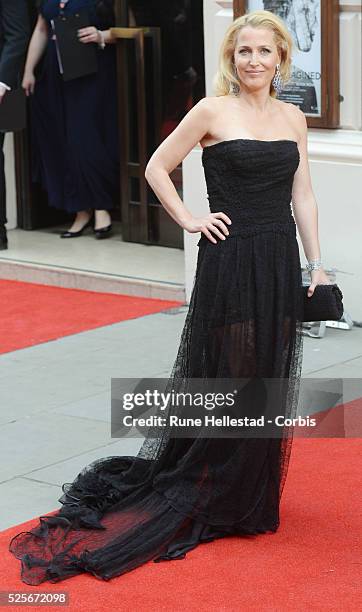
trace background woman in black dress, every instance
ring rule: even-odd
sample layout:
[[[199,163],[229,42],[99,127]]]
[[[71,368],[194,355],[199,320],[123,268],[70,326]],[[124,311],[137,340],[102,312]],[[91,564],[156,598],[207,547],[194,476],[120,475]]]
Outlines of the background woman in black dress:
[[[166,419],[166,423],[151,427],[137,457],[119,456],[100,458],[84,468],[72,483],[63,485],[62,508],[54,515],[40,517],[40,524],[31,531],[15,535],[9,548],[22,562],[22,580],[34,585],[47,580],[55,582],[86,571],[107,581],[148,561],[180,559],[198,544],[222,537],[275,532],[280,525],[279,506],[288,468],[293,429],[282,421],[296,416],[302,357],[302,276],[296,232],[297,223],[307,260],[315,262],[309,296],[317,284],[330,284],[320,261],[316,203],[310,183],[307,148],[307,125],[300,109],[276,99],[275,82],[278,65],[282,78],[289,73],[292,39],[283,22],[268,11],[257,11],[238,18],[227,30],[222,46],[215,96],[200,100],[154,153],[146,169],[146,178],[173,219],[188,232],[201,232],[194,286],[177,356],[165,392],[188,391],[194,379],[200,378],[206,392],[217,390],[222,378],[237,391],[233,416],[241,417],[278,416],[282,422],[277,436],[274,427],[247,435],[241,426],[232,437],[222,429],[216,437],[210,428],[201,423],[189,437],[177,437],[166,417],[183,416],[183,406],[171,405],[155,414]],[[202,156],[211,212],[196,219],[180,199],[169,175],[199,141],[204,148]]]
[[[108,237],[111,227],[111,219],[109,211],[115,206],[118,189],[118,146],[115,48],[112,44],[109,28],[114,25],[113,0],[44,0],[39,3],[39,17],[29,46],[22,87],[31,95],[32,141],[34,179],[40,182],[47,192],[50,205],[77,215],[68,232],[64,232],[61,237],[79,237],[84,228],[91,223],[94,209],[94,227],[96,238]],[[68,16],[82,9],[88,9],[91,26],[80,30],[78,34],[82,44],[92,44],[97,48],[98,72],[65,82],[60,73],[55,43],[50,21],[57,17],[61,10]],[[44,61],[39,75],[35,76],[36,68],[42,56]]]

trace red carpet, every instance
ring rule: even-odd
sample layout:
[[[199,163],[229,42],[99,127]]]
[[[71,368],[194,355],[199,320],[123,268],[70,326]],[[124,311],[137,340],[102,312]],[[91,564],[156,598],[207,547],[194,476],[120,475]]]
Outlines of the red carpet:
[[[5,353],[110,324],[147,315],[180,305],[180,302],[119,295],[50,286],[10,280],[0,280],[0,298],[1,308],[0,331],[0,353]]]
[[[13,535],[34,525],[38,521],[32,521],[0,533],[0,560],[1,590],[17,590],[31,592],[65,591],[69,593],[71,610],[100,612],[111,609],[123,612],[186,611],[238,612],[331,611],[355,612],[362,607],[361,577],[362,561],[361,557],[362,509],[360,468],[362,441],[356,438],[345,439],[296,439],[293,444],[289,473],[283,494],[281,510],[281,525],[277,533],[247,538],[230,538],[201,545],[181,560],[156,564],[150,563],[108,582],[103,582],[90,575],[81,575],[57,584],[44,583],[35,588],[26,585],[19,580],[20,562],[7,551],[9,541]],[[48,609],[65,609],[57,605]]]

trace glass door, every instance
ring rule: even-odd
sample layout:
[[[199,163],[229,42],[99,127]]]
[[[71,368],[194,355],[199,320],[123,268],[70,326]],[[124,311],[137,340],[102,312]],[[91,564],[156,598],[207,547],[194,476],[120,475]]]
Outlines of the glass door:
[[[183,248],[182,230],[164,210],[144,178],[145,167],[152,153],[167,135],[171,133],[190,108],[205,95],[203,27],[203,0],[121,0],[117,0],[117,22],[119,26],[113,31],[117,38],[118,88],[120,150],[120,178],[122,234],[124,240],[133,242]],[[182,199],[182,165],[170,175]]]

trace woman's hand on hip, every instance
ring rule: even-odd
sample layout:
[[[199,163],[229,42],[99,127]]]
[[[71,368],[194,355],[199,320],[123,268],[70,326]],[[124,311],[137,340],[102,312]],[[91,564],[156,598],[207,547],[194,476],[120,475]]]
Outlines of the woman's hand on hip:
[[[102,42],[101,37],[97,28],[93,26],[87,26],[89,27],[82,28],[78,30],[78,38],[80,42],[85,43],[96,43],[98,44]]]
[[[227,225],[232,223],[229,217],[224,212],[219,212],[215,213],[211,213],[203,217],[197,218],[194,217],[185,223],[184,228],[187,231],[191,233],[202,232],[212,243],[216,244],[217,242],[213,235],[214,234],[222,240],[225,240],[229,233]]]

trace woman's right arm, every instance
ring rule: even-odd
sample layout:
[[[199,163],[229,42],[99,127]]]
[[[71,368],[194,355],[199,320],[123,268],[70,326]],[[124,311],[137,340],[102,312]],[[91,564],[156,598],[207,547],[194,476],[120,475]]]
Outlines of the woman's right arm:
[[[202,232],[211,242],[216,243],[215,235],[223,241],[228,234],[227,224],[232,222],[224,212],[211,213],[199,218],[195,218],[181,200],[169,175],[183,160],[187,155],[202,138],[211,131],[214,123],[215,113],[214,106],[211,100],[207,98],[203,98],[191,109],[173,131],[160,145],[152,155],[146,167],[145,176],[147,181],[163,206],[168,213],[182,228],[191,233]]]
[[[35,82],[34,70],[45,50],[49,36],[48,25],[45,19],[40,15],[39,15],[28,49],[22,85],[27,95],[34,92]]]

